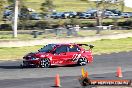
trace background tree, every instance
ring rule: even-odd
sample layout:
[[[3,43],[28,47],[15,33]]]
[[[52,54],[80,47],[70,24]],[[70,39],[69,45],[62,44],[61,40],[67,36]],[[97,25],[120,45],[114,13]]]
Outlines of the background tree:
[[[97,18],[96,16],[97,21],[95,22],[97,22],[97,26],[102,26],[102,22],[104,15],[104,11],[107,9],[116,9],[114,8],[120,9],[119,6],[121,6],[121,9],[123,12],[124,8],[124,0],[95,0],[94,3],[96,7],[97,11]],[[101,29],[101,27],[99,27],[96,33],[97,34],[99,34]],[[90,3],[94,1],[86,0],[81,0],[89,3]],[[116,21],[117,23],[117,20]]]
[[[13,11],[14,15],[13,13],[12,19],[13,23],[11,24],[13,24],[12,29],[13,27],[13,37],[17,37],[17,33],[18,21],[18,17],[19,19],[18,15],[20,11],[20,7],[23,7],[23,2],[26,0],[6,0],[10,3],[8,4],[12,4],[14,6]]]
[[[0,20],[2,20],[4,8],[5,0],[0,0]]]
[[[43,15],[46,15],[50,13],[54,10],[55,5],[53,4],[53,0],[45,0],[45,2],[41,4],[41,8],[40,8],[42,12]]]
[[[28,25],[28,22],[30,18],[30,14],[28,9],[24,4],[22,5],[21,6],[19,14],[19,24],[21,24],[22,29],[25,30],[25,26]]]
[[[120,8],[120,11],[124,12],[125,3],[124,0],[118,0],[117,4]]]

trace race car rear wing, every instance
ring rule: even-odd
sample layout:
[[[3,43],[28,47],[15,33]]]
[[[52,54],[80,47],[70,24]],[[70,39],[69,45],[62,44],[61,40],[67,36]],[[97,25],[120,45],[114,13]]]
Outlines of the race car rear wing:
[[[94,46],[95,45],[87,44],[78,44],[76,45],[83,46],[89,46],[91,50]]]

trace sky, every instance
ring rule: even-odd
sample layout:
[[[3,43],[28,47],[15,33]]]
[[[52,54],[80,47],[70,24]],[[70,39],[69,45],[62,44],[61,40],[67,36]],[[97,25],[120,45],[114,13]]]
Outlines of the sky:
[[[132,8],[132,0],[125,0],[125,6],[130,7]]]

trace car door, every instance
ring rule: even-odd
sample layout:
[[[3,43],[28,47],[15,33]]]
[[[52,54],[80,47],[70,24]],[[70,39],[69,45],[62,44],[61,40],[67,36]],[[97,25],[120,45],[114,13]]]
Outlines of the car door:
[[[67,57],[67,45],[60,45],[62,46],[58,46],[54,51],[54,54],[52,58],[52,63],[58,65],[60,64],[61,65],[65,64]]]
[[[69,45],[68,48],[67,56],[69,60],[70,59],[74,61],[75,59],[79,58],[81,54],[80,53],[81,49],[76,45]]]

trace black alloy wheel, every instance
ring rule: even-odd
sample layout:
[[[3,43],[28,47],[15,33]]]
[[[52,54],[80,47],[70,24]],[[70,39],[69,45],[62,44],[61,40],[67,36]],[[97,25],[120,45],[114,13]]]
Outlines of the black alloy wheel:
[[[86,65],[87,63],[87,59],[85,58],[79,58],[78,61],[77,65],[78,64],[80,66]]]
[[[50,65],[50,60],[47,58],[43,58],[45,59],[41,59],[40,62],[40,67],[43,68],[49,68],[51,64]]]

